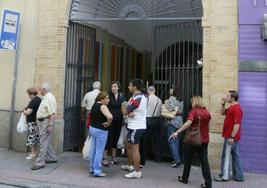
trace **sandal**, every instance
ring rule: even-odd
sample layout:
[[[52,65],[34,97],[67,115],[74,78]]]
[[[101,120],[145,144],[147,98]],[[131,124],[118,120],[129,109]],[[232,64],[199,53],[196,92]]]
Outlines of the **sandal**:
[[[178,181],[182,183],[187,184],[188,182],[189,181],[185,179],[184,180],[182,176],[178,176]]]
[[[107,159],[103,159],[102,164],[104,165],[102,166],[109,167],[110,167],[110,164],[108,160]]]
[[[115,157],[112,157],[111,162],[112,163],[118,165],[119,165],[119,163]]]
[[[105,177],[109,174],[101,172],[98,174],[94,174],[94,177]]]

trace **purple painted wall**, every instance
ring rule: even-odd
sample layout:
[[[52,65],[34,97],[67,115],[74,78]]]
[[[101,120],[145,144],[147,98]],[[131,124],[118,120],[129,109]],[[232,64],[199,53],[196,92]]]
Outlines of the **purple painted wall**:
[[[239,61],[262,61],[267,60],[267,42],[266,42],[261,39],[261,25],[239,25]]]
[[[254,6],[254,0],[239,0],[239,24],[262,24],[263,19],[263,15],[264,13],[267,14],[267,10],[266,1],[264,0],[255,0],[256,4],[256,6]]]
[[[243,108],[244,114],[242,122],[242,135],[240,143],[241,143],[240,151],[245,170],[252,172],[260,172],[267,173],[267,72],[239,72],[239,92],[240,102]]]
[[[240,102],[244,110],[244,117],[242,123],[242,131],[241,146],[240,150],[244,165],[244,170],[251,172],[260,172],[267,173],[267,72],[239,72],[239,88]],[[261,40],[261,25],[263,21],[263,13],[267,14],[266,0],[255,0],[257,6],[254,6],[254,0],[239,0],[239,62],[244,61],[267,61],[267,42]]]
[[[254,6],[254,0],[239,0],[239,60],[242,61],[262,61],[267,60],[267,42],[264,42],[261,38],[261,25],[263,22],[263,17],[264,13],[267,14],[267,9],[266,0],[255,0],[256,4],[256,6]]]

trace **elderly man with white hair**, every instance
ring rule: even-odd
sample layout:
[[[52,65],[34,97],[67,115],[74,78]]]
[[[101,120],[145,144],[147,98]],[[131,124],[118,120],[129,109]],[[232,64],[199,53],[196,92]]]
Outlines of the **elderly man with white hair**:
[[[40,139],[40,150],[38,154],[38,157],[34,163],[34,164],[31,169],[34,170],[38,170],[45,167],[45,164],[50,163],[57,163],[55,151],[53,149],[51,143],[52,131],[54,130],[55,122],[55,118],[57,107],[56,99],[52,93],[48,82],[41,85],[40,91],[43,98],[37,112],[37,116],[38,124]]]
[[[162,102],[159,97],[155,95],[156,91],[154,87],[155,86],[150,86],[147,88],[148,98],[147,108],[146,121],[147,127],[146,132],[144,136],[141,140],[140,147],[140,152],[141,158],[140,165],[143,166],[145,165],[147,157],[152,155],[152,150],[151,144],[153,143],[155,146],[155,151],[154,160],[159,162],[162,158],[162,151],[161,130],[161,117],[160,119],[161,113]]]
[[[95,102],[95,100],[97,96],[100,92],[101,87],[101,83],[99,81],[95,81],[93,84],[93,91],[87,92],[82,101],[81,107],[86,109],[86,120],[88,121],[88,116],[90,114],[91,110],[92,107]],[[86,125],[88,125],[88,122],[87,122],[86,121]]]

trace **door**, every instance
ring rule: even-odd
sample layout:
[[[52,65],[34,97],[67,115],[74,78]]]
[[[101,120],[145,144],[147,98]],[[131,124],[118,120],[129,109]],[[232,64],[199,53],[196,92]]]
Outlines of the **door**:
[[[192,21],[190,22],[173,24],[154,27],[154,56],[153,81],[158,95],[163,101],[169,97],[169,89],[174,86],[178,87],[181,93],[182,99],[184,102],[184,120],[186,118],[191,106],[190,103],[190,98],[195,95],[202,95],[202,64],[198,64],[197,62],[202,61],[202,30],[201,21]],[[162,133],[164,144],[164,154],[169,156],[169,148],[164,130]]]
[[[66,67],[65,78],[64,113],[64,151],[78,151],[80,147],[85,139],[85,122],[81,116],[81,102],[85,94],[92,86],[94,76],[93,67],[94,69],[95,55],[96,33],[95,29],[81,25],[76,23],[70,22],[68,30],[67,46]]]

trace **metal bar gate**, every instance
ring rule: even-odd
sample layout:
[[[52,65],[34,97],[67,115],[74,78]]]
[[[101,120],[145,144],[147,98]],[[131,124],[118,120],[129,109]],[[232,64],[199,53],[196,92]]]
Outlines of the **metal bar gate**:
[[[76,23],[70,22],[68,30],[67,46],[66,65],[65,80],[64,115],[64,151],[78,151],[85,138],[85,121],[81,119],[81,102],[83,97],[92,85],[93,81],[93,74],[94,76],[93,68],[95,60],[95,55],[96,33],[95,29],[81,25]]]
[[[178,87],[181,92],[181,95],[184,102],[184,119],[186,118],[191,106],[190,103],[190,98],[194,95],[202,95],[202,66],[196,62],[202,58],[202,30],[201,21],[191,21],[191,22],[171,24],[171,25],[158,26],[154,28],[154,57],[153,82],[159,96],[163,101],[169,97],[169,89],[174,86]],[[165,155],[169,156],[169,149],[165,133],[163,131],[164,150]]]

